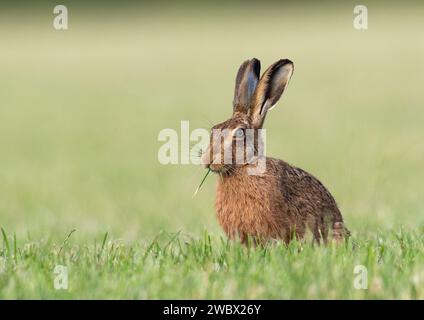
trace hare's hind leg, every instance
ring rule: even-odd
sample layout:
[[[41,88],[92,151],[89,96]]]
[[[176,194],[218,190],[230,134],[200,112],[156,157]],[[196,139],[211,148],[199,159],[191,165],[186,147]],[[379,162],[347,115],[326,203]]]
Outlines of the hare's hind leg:
[[[326,243],[327,245],[328,235],[328,224],[321,218],[316,218],[318,219],[314,223],[310,228],[313,234],[313,242],[318,244],[319,246],[321,243],[321,239],[325,245]]]
[[[322,239],[325,245],[326,244],[328,243],[328,225],[324,223],[320,225],[317,231],[317,235],[319,238],[317,239]],[[318,242],[319,244],[319,241]]]

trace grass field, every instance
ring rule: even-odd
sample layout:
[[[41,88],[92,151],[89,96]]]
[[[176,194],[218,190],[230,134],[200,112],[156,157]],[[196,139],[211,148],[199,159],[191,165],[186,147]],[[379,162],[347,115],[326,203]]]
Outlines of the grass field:
[[[357,31],[352,25],[354,3],[318,7],[273,5],[223,8],[219,6],[108,8],[85,8],[77,3],[69,5],[69,31],[55,31],[52,26],[52,6],[42,3],[38,7],[1,10],[0,17],[0,225],[3,230],[0,242],[0,299],[27,298],[328,298],[424,298],[424,165],[423,125],[424,121],[424,76],[423,5],[369,4],[369,30]],[[320,178],[335,196],[353,237],[344,247],[312,247],[309,242],[251,250],[227,242],[214,216],[214,178],[208,179],[195,199],[191,196],[205,172],[194,165],[162,166],[157,159],[159,131],[164,128],[179,129],[181,120],[190,120],[191,128],[208,127],[230,116],[235,73],[240,63],[249,57],[259,57],[265,66],[284,56],[295,62],[295,73],[284,97],[267,119],[267,153],[307,170]],[[68,266],[69,290],[54,290],[54,267],[59,264]],[[355,265],[365,265],[368,271],[368,290],[358,290],[353,287]]]

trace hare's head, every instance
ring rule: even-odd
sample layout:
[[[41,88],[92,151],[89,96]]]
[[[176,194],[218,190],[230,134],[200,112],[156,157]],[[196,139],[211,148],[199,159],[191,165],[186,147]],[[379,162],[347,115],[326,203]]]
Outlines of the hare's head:
[[[212,128],[209,146],[202,156],[202,164],[213,171],[221,173],[229,173],[233,172],[235,168],[251,163],[256,159],[258,146],[260,142],[260,129],[262,128],[267,112],[277,103],[289,81],[293,71],[293,63],[287,59],[280,60],[271,65],[264,73],[260,79],[260,61],[254,58],[246,61],[241,65],[237,74],[233,104],[233,113],[231,118],[226,121],[216,125]]]

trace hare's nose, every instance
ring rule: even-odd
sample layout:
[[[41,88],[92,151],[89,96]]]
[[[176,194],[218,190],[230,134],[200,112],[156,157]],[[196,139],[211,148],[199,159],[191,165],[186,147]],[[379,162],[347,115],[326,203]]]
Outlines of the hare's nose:
[[[209,165],[208,168],[209,169],[214,172],[220,172],[223,168],[224,167],[220,164],[215,164],[213,163]]]

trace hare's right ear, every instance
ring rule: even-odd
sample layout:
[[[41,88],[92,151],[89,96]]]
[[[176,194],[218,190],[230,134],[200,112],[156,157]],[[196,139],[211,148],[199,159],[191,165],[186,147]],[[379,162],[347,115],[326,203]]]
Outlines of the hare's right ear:
[[[238,112],[247,113],[250,105],[251,98],[254,92],[256,87],[259,80],[260,70],[260,61],[254,57],[253,59],[245,61],[240,67],[237,74],[235,88],[233,104],[233,109],[234,113]]]
[[[293,62],[287,59],[281,59],[270,66],[263,74],[258,84],[252,97],[249,113],[253,126],[257,128],[261,128],[263,124],[267,112],[277,103],[285,89],[293,73],[294,67]]]

